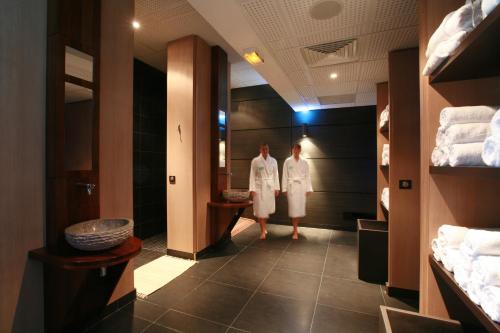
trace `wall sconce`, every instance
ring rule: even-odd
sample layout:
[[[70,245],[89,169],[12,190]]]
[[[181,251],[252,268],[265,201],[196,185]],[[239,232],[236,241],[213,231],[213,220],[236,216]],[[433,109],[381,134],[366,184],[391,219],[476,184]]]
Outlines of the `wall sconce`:
[[[246,61],[251,64],[254,65],[265,62],[264,61],[263,58],[257,53],[255,49],[251,48],[244,50],[244,52],[243,56]]]
[[[302,126],[302,138],[304,138],[308,137],[308,134],[307,125],[305,122]]]

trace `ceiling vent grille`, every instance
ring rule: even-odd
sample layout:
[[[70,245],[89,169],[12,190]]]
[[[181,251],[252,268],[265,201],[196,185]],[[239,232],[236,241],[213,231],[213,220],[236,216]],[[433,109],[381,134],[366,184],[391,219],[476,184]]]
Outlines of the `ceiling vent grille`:
[[[308,66],[313,67],[318,67],[338,64],[356,61],[358,60],[358,56],[357,39],[346,39],[337,41],[313,45],[302,48],[301,51],[303,57]]]
[[[320,104],[321,105],[345,104],[354,103],[355,101],[356,95],[354,94],[345,94],[341,95],[337,95],[323,96],[318,97],[318,100]]]

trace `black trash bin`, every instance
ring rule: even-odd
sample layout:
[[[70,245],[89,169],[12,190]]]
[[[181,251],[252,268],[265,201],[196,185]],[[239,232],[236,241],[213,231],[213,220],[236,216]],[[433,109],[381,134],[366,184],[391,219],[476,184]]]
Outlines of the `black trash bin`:
[[[387,281],[388,273],[388,223],[385,221],[358,219],[358,278],[367,282],[383,284]]]

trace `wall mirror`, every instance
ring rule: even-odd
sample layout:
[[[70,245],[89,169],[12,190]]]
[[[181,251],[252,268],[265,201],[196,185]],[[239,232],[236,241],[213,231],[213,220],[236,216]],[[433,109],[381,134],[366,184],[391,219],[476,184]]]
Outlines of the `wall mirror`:
[[[92,170],[93,123],[95,106],[93,89],[94,89],[93,78],[94,80],[93,70],[94,66],[93,57],[72,47],[66,46],[65,49],[64,111],[65,129],[65,169],[69,171]]]
[[[219,146],[219,167],[221,168],[225,168],[226,166],[226,115],[225,111],[219,110],[218,118]]]

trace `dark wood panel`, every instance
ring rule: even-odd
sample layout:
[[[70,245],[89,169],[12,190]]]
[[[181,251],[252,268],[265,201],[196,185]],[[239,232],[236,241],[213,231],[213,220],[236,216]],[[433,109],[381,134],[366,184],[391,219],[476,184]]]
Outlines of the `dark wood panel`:
[[[317,110],[306,112],[293,112],[293,126],[300,126],[304,123],[313,125],[322,124],[324,125],[329,124],[348,124],[368,122],[371,123],[375,123],[376,119],[376,110],[375,106],[363,106],[359,107],[355,107],[321,110]]]
[[[362,157],[375,159],[376,155],[376,143],[374,138],[375,124],[366,123],[364,124],[353,124],[337,126],[308,126],[307,131],[308,137],[302,140],[302,127],[294,127],[292,131],[292,142],[300,141],[304,156],[311,158],[337,158]]]
[[[362,193],[376,193],[376,173],[375,160],[371,159],[308,159],[312,184],[315,191],[357,192]],[[280,175],[282,171],[280,168]]]
[[[281,98],[275,90],[271,86],[266,84],[267,85],[261,85],[249,87],[240,88],[232,89],[231,92],[231,97],[232,101],[239,101],[259,99],[277,98]]]
[[[240,131],[232,131],[232,159],[250,159],[259,155],[259,145],[262,143],[268,143],[270,150],[270,155],[276,159],[287,158],[290,154],[290,130],[287,128],[281,128],[279,129],[264,129]]]
[[[269,99],[263,99],[243,101],[239,102],[232,111],[231,126],[233,130],[265,128],[284,127],[290,127],[291,115],[293,111],[283,99],[279,98],[271,98]]]

